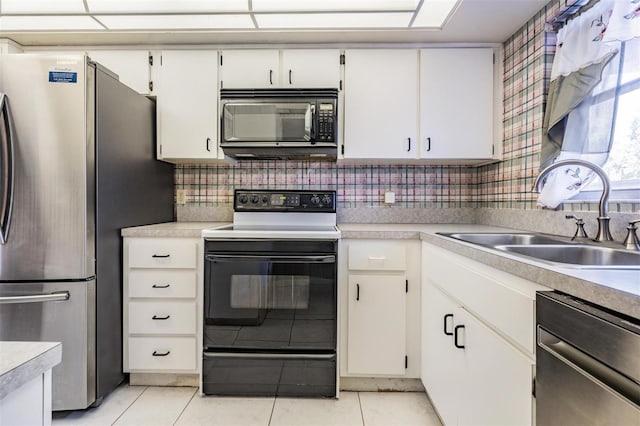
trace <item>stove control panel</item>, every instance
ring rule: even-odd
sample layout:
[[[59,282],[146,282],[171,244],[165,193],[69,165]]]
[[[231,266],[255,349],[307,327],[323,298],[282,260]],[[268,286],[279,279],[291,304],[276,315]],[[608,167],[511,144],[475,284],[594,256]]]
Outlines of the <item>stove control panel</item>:
[[[234,190],[234,211],[283,211],[306,212],[323,212],[334,213],[336,200],[335,191],[296,191],[286,190],[282,191],[274,190]]]

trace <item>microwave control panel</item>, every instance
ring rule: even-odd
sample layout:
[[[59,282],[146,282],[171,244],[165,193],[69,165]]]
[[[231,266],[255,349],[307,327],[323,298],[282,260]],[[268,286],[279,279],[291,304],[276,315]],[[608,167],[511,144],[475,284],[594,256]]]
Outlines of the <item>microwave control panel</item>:
[[[335,191],[282,191],[260,190],[235,190],[234,211],[284,211],[307,212],[335,212]]]
[[[320,142],[326,141],[331,142],[335,141],[335,118],[336,114],[335,101],[329,101],[327,102],[320,100],[317,106],[317,133],[316,140]]]

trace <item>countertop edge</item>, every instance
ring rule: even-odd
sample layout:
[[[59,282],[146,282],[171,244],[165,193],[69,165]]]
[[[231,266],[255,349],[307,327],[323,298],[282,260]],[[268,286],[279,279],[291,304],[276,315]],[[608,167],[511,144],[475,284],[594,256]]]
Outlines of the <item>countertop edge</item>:
[[[60,363],[62,359],[62,347],[61,343],[55,342],[0,342],[0,352],[14,359],[4,360],[2,366],[4,371],[0,376],[0,400],[29,381]],[[19,356],[14,353],[8,354],[8,347],[19,348],[22,347],[29,347],[30,351],[29,355],[25,355],[25,351],[20,351]],[[36,351],[36,355],[32,354]]]

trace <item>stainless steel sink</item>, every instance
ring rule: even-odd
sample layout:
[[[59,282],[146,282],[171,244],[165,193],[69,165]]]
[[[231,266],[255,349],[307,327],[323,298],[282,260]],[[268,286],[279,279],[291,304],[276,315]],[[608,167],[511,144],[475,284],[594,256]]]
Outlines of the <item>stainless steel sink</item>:
[[[505,251],[555,263],[567,264],[576,266],[605,268],[640,269],[640,253],[604,247],[585,245],[572,245],[568,244],[560,245],[498,245],[493,248]]]
[[[494,247],[498,245],[520,245],[543,244],[566,244],[566,241],[564,241],[543,235],[531,233],[438,233],[438,234],[471,243],[486,246]]]
[[[602,269],[640,269],[640,253],[632,251],[582,243],[574,243],[565,237],[548,236],[543,234],[529,233],[437,233],[440,235],[516,255],[530,258],[564,267]]]

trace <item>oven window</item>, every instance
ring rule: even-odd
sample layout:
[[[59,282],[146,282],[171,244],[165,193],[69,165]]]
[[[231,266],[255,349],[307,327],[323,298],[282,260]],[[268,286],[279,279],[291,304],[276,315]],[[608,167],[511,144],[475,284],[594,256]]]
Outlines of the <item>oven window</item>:
[[[310,277],[299,275],[276,275],[272,276],[250,275],[232,275],[231,279],[230,306],[234,309],[240,308],[259,309],[308,309],[309,303],[309,291]]]

